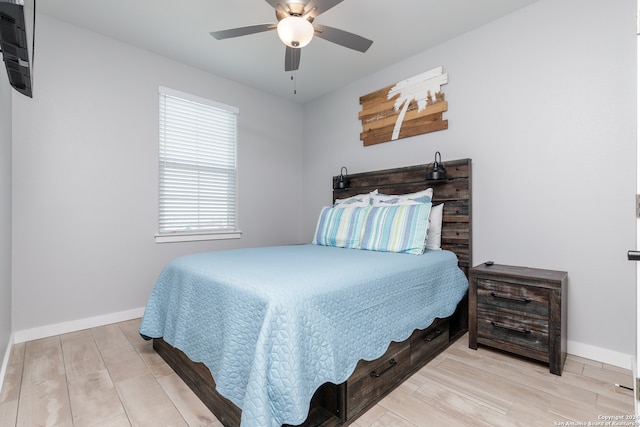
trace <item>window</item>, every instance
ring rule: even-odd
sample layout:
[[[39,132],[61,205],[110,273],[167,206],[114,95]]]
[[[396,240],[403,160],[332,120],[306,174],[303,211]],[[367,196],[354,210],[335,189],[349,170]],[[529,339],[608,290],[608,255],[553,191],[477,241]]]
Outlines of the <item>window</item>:
[[[156,238],[157,242],[181,241],[239,237],[237,218],[237,172],[236,149],[238,109],[212,101],[166,88],[160,86],[159,95],[159,232]]]

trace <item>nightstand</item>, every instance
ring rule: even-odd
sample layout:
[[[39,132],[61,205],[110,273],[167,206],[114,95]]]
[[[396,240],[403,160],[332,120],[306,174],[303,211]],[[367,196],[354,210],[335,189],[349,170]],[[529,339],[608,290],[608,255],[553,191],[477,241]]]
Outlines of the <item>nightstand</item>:
[[[566,324],[567,272],[496,264],[490,265],[481,264],[469,270],[469,348],[476,349],[481,344],[548,363],[552,374],[561,375],[566,357]]]

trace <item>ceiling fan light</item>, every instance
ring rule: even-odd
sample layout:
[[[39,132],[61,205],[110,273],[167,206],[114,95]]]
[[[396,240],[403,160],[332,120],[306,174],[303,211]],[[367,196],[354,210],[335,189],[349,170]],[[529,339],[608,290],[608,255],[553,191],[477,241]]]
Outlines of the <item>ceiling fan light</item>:
[[[305,18],[294,16],[289,16],[279,21],[277,28],[278,35],[282,42],[286,45],[293,48],[300,48],[305,46],[312,40],[314,33],[314,29],[312,24]]]

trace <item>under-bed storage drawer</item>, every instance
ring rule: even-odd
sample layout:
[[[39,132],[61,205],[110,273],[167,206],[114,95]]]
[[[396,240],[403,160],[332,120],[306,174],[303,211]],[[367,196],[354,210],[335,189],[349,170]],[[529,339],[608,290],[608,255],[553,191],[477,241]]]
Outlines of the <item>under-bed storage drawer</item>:
[[[400,343],[392,342],[387,351],[381,358],[373,361],[360,361],[351,377],[346,382],[347,420],[356,414],[370,403],[383,395],[392,388],[411,370],[410,350],[409,339]]]
[[[439,353],[441,349],[448,345],[449,339],[449,324],[448,319],[436,319],[430,327],[425,330],[416,330],[412,335],[410,339],[411,353],[411,362],[412,366],[423,364]]]

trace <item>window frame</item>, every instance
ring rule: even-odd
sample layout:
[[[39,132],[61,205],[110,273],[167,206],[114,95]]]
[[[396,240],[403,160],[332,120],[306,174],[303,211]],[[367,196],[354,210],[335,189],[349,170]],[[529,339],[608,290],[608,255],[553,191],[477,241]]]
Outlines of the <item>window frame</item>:
[[[239,111],[239,108],[231,106],[205,98],[166,87],[159,86],[158,93],[158,155],[157,159],[158,163],[158,169],[157,228],[155,239],[156,243],[163,243],[197,241],[227,239],[236,239],[241,237],[242,233],[239,228],[238,201],[238,161],[237,157],[238,147],[237,127]],[[163,96],[173,97],[218,109],[221,109],[236,115],[235,125],[234,158],[235,165],[234,170],[235,174],[234,179],[235,191],[234,198],[234,222],[235,228],[231,229],[222,229],[218,230],[214,229],[198,230],[193,231],[181,230],[161,232],[161,218],[162,214],[161,199],[162,195],[161,190],[163,171],[162,170],[162,155],[163,149],[161,111],[160,105],[163,101]]]

